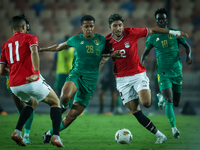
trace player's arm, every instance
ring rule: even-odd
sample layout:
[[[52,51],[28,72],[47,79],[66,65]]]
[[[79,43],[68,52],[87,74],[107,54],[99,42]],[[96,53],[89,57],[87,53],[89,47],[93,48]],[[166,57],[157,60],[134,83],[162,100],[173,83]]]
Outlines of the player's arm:
[[[62,42],[64,43],[55,44],[51,46],[42,48],[39,49],[40,52],[45,51],[61,51],[61,50],[69,48],[71,46],[68,46],[66,42]]]
[[[117,50],[111,53],[105,54],[101,54],[102,57],[109,57],[107,58],[112,57],[117,57],[118,58],[123,57],[123,56],[120,50]]]
[[[34,81],[38,79],[40,73],[39,68],[40,64],[39,59],[38,46],[36,45],[34,45],[30,47],[31,53],[31,58],[34,69],[35,70],[35,74],[32,75],[26,78],[27,81],[30,82]]]
[[[144,65],[144,63],[147,58],[150,51],[150,49],[149,51],[146,47],[144,51],[144,52],[141,57],[141,64]]]
[[[185,47],[186,51],[186,56],[187,54],[186,63],[187,65],[191,65],[192,64],[191,53],[191,49],[190,45],[186,42],[185,44],[181,44]]]
[[[181,31],[168,30],[163,28],[155,27],[151,27],[153,28],[149,28],[149,34],[170,34],[176,36],[180,38],[182,38],[182,36],[184,36],[188,38],[189,37],[188,34]]]
[[[0,63],[0,75],[9,76],[10,71],[6,64],[2,63]]]

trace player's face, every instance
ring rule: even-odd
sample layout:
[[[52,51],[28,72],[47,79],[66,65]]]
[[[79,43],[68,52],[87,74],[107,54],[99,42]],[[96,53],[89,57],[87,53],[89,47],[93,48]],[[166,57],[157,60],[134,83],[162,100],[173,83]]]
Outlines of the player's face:
[[[88,39],[92,38],[93,36],[95,26],[94,21],[84,21],[81,27],[82,30],[85,38]]]
[[[110,26],[111,29],[113,34],[114,38],[119,39],[123,36],[123,32],[124,26],[123,22],[120,20],[116,21],[113,21],[111,25]]]
[[[166,14],[162,13],[156,15],[156,20],[158,27],[163,28],[167,28],[167,24],[168,22]]]

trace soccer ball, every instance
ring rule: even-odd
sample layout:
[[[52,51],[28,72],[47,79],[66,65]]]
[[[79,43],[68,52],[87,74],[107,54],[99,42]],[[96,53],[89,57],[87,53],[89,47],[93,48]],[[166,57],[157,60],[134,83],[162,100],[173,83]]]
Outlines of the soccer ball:
[[[115,136],[115,140],[116,140],[118,144],[130,144],[132,141],[133,136],[132,135],[130,131],[128,129],[124,128],[125,129],[121,129],[116,132]]]

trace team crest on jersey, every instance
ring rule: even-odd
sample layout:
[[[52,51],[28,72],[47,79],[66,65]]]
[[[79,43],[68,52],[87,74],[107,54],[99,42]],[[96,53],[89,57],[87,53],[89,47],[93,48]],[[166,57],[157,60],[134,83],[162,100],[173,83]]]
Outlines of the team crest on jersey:
[[[157,37],[156,42],[159,41],[159,37],[158,39]]]
[[[125,42],[125,44],[124,42],[125,48],[129,48],[130,46],[129,42]]]
[[[82,40],[80,44],[84,44],[84,40],[83,42]]]
[[[168,35],[169,39],[172,39],[172,35],[170,34]]]
[[[99,43],[98,39],[95,39],[94,42],[98,47]]]

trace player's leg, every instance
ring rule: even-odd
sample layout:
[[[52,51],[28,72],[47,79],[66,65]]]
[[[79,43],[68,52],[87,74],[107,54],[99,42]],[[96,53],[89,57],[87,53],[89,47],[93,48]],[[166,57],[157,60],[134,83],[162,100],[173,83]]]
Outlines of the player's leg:
[[[152,133],[156,135],[157,137],[157,141],[155,142],[156,144],[163,143],[167,140],[166,136],[157,129],[154,125],[150,119],[143,114],[141,109],[139,105],[139,100],[137,99],[135,99],[130,101],[125,104],[133,114],[141,125],[143,126]]]
[[[178,107],[180,102],[181,95],[182,94],[174,91],[173,92],[173,106]]]
[[[31,115],[35,109],[37,107],[38,103],[35,99],[31,98],[31,99],[27,104],[27,106],[22,109],[20,113],[20,117],[19,117],[17,125],[15,129],[15,130],[11,136],[11,137],[18,145],[22,146],[26,146],[26,144],[22,137],[22,128],[27,121],[28,119]],[[28,95],[25,96],[28,97]]]
[[[27,143],[32,143],[29,138],[29,134],[31,129],[32,123],[34,116],[34,110],[33,112],[25,124],[24,135],[24,142]],[[21,111],[26,105],[24,102],[20,101],[20,99],[12,93],[12,97],[17,108],[20,113]]]
[[[69,107],[70,101],[72,97],[77,90],[77,88],[76,84],[72,81],[66,81],[64,84],[63,88],[62,88],[60,100],[62,107],[61,105],[62,113],[68,109]]]
[[[104,110],[104,96],[105,92],[102,88],[99,92],[99,112],[97,113],[102,114]]]
[[[144,107],[149,108],[151,105],[151,93],[149,89],[143,89],[138,92],[139,99],[141,103]]]
[[[51,143],[52,144],[58,147],[64,147],[64,146],[61,140],[59,135],[59,131],[61,120],[61,115],[62,115],[60,106],[60,102],[55,92],[54,92],[51,88],[49,93],[44,100],[41,101],[44,102],[50,105],[51,107],[50,112],[50,116],[52,121],[53,127],[53,135]]]
[[[172,129],[172,132],[175,138],[179,138],[180,134],[180,133],[177,128],[176,125],[176,121],[175,114],[173,108],[173,93],[172,88],[168,88],[161,91],[161,92],[163,96],[164,97],[166,102],[165,103],[165,112],[169,123]],[[178,133],[179,135],[176,134]]]
[[[111,98],[112,96],[111,104],[111,108],[110,108],[112,113],[113,113],[116,105],[117,104],[118,92],[117,90],[112,90],[111,88]]]

